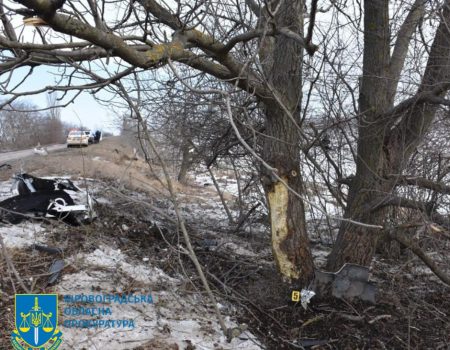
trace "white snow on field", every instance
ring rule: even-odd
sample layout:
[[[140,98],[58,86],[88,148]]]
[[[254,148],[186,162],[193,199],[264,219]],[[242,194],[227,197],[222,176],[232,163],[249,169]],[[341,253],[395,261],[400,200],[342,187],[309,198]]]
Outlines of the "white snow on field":
[[[63,334],[63,342],[60,348],[65,350],[98,349],[119,350],[132,349],[140,345],[150,342],[147,349],[164,350],[174,348],[175,344],[180,349],[185,349],[190,343],[198,350],[214,349],[233,350],[231,349],[254,350],[262,348],[252,334],[245,332],[228,343],[220,328],[219,324],[207,297],[192,289],[188,277],[173,278],[152,264],[150,258],[140,262],[130,257],[119,249],[112,248],[105,242],[90,252],[80,252],[76,255],[64,258],[67,266],[62,275],[60,282],[55,285],[54,291],[61,295],[59,323],[59,328]],[[25,221],[17,225],[0,225],[0,233],[7,248],[23,248],[35,243],[46,244],[46,228],[39,223]],[[121,293],[132,293],[136,295],[152,295],[154,303],[125,303],[111,302],[104,304],[71,303],[64,299],[63,295],[124,295]],[[81,319],[102,320],[133,320],[134,328],[125,327],[103,328],[75,328],[64,322]],[[200,205],[196,199],[194,211],[207,209],[212,217],[223,216],[220,206],[212,199]],[[71,307],[88,309],[93,308],[110,309],[111,314],[91,315],[73,315],[66,309]],[[14,195],[11,191],[12,182],[0,182],[0,201]],[[90,191],[98,191],[98,184],[84,180],[73,182],[83,189],[87,183]],[[82,203],[85,199],[85,191],[78,192],[68,191],[76,203]],[[228,328],[238,327],[230,310],[230,315],[224,315]],[[233,243],[227,243],[228,248],[239,250],[241,254],[252,255],[251,251],[238,247]],[[102,203],[109,204],[109,200],[105,198]]]
[[[41,243],[45,242],[45,231],[39,223],[33,223],[25,221],[16,225],[12,225],[0,224],[0,234],[6,247],[11,248],[20,248],[27,247],[33,244],[37,243]]]
[[[118,273],[120,272],[130,277],[139,282],[146,283],[152,282],[153,283],[179,283],[176,279],[172,278],[159,269],[150,265],[135,264],[131,264],[126,261],[126,256],[118,249],[113,249],[107,246],[102,246],[89,254],[80,253],[71,260],[75,261],[79,264],[81,260],[84,264],[94,267],[112,268]]]
[[[232,252],[235,254],[240,255],[252,257],[256,257],[258,255],[249,249],[247,249],[244,247],[233,242],[228,242],[223,244],[223,248]]]
[[[64,335],[63,349],[96,349],[107,345],[109,350],[131,349],[143,343],[157,339],[162,346],[157,349],[170,349],[170,345],[176,344],[183,350],[189,342],[198,349],[241,349],[252,350],[261,349],[252,335],[246,332],[228,344],[221,331],[211,306],[207,304],[207,298],[191,292],[187,292],[182,281],[169,276],[159,269],[147,264],[129,262],[124,254],[119,250],[103,246],[88,254],[82,254],[70,260],[73,267],[81,271],[64,277],[56,287],[59,294],[80,294],[89,295],[125,293],[131,285],[135,285],[133,281],[139,282],[135,295],[152,295],[154,303],[133,303],[129,304],[113,302],[106,304],[84,304],[83,307],[110,308],[112,315],[88,316],[75,316],[64,314],[65,309],[74,305],[63,301],[59,305],[63,312],[60,322],[60,328]],[[80,318],[133,320],[135,328],[99,328],[83,329],[64,326],[63,322]],[[229,328],[238,326],[227,317],[226,321]]]

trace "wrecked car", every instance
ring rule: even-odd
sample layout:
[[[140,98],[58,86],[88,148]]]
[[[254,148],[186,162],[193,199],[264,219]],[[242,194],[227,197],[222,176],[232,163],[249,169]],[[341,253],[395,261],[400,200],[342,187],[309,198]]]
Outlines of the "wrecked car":
[[[58,178],[47,179],[35,177],[24,172],[13,177],[13,192],[18,194],[0,202],[0,220],[7,223],[16,224],[26,219],[47,218],[54,218],[59,219],[70,225],[78,226],[78,225],[91,222],[96,217],[93,207],[93,202],[90,194],[86,191],[86,197],[82,204],[76,204],[74,200],[68,191],[79,192],[83,192],[70,179]]]

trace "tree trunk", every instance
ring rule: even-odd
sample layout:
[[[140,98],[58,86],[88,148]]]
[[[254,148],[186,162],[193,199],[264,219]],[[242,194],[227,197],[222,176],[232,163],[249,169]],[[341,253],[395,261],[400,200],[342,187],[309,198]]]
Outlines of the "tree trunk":
[[[358,147],[356,164],[357,166],[356,175],[350,185],[348,200],[345,217],[371,224],[378,224],[383,213],[374,213],[367,207],[379,194],[389,190],[389,186],[380,175],[385,165],[384,149],[383,149],[386,130],[385,122],[380,116],[390,105],[390,100],[387,91],[388,82],[387,77],[390,62],[388,0],[366,0],[364,16],[364,44],[363,75],[360,88],[359,105],[360,109]],[[371,229],[343,222],[340,228],[337,239],[328,260],[327,269],[332,270],[338,270],[344,263],[350,262],[368,266],[373,256],[379,232]]]
[[[270,214],[273,254],[280,273],[289,280],[296,280],[304,285],[310,281],[314,274],[314,267],[309,245],[309,241],[306,229],[305,210],[303,201],[289,190],[285,185],[267,172],[262,180],[267,198]],[[266,109],[266,122],[268,135],[264,147],[264,158],[272,167],[277,169],[277,174],[290,188],[298,193],[304,193],[304,185],[300,171],[299,156],[300,152],[298,136],[298,132],[289,119],[279,108],[273,106]]]
[[[300,170],[300,137],[298,129],[293,120],[299,125],[300,119],[301,93],[302,82],[301,78],[303,49],[296,41],[283,36],[276,37],[264,40],[261,44],[260,56],[268,83],[277,98],[268,98],[263,101],[265,113],[265,128],[267,135],[264,139],[263,158],[271,167],[276,169],[278,176],[291,188],[298,193],[304,193],[304,186]],[[267,198],[270,214],[273,254],[280,273],[290,281],[294,280],[304,285],[311,280],[314,274],[314,267],[309,245],[309,241],[306,230],[304,202],[294,194],[280,181],[265,169],[262,169],[262,181]],[[275,26],[287,26],[296,33],[303,34],[303,1],[290,0],[281,2],[273,20]]]
[[[181,184],[186,184],[187,182],[187,174],[191,166],[192,162],[192,156],[190,150],[191,150],[188,142],[187,142],[183,145],[182,150],[182,159],[177,179]]]
[[[392,61],[389,67],[389,55],[388,0],[365,0],[365,43],[362,84],[360,94],[360,103],[361,115],[359,127],[357,170],[349,189],[348,203],[345,216],[364,223],[384,225],[386,218],[384,210],[373,209],[383,196],[392,194],[398,182],[391,174],[401,174],[407,162],[429,128],[438,108],[438,104],[425,100],[413,102],[399,114],[386,113],[392,106],[396,92],[391,88],[392,80],[398,81],[398,76],[386,78],[386,72],[392,71]],[[432,45],[425,72],[417,94],[419,96],[425,93],[437,98],[446,94],[449,90],[450,66],[450,1],[446,1],[442,11],[441,21]],[[376,231],[343,222],[340,228],[336,242],[328,259],[327,266],[328,270],[338,270],[346,261],[367,266],[371,263],[381,231]],[[397,66],[397,73],[400,74],[400,70]]]

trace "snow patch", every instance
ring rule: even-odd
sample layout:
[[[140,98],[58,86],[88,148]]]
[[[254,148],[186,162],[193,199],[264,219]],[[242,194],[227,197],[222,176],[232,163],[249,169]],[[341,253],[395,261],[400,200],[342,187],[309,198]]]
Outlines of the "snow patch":
[[[146,284],[153,283],[178,284],[179,281],[167,275],[161,269],[149,265],[137,264],[135,263],[131,264],[125,260],[127,260],[126,256],[122,253],[120,249],[116,249],[106,246],[102,246],[89,254],[79,253],[74,260],[82,261],[91,266],[96,267],[101,267],[109,269],[113,269],[117,272],[120,272],[136,281]]]
[[[21,248],[29,246],[36,243],[44,243],[46,240],[45,236],[45,232],[41,225],[38,223],[27,222],[25,221],[21,223],[16,225],[12,225],[0,226],[0,234],[2,237],[4,243],[7,248]]]

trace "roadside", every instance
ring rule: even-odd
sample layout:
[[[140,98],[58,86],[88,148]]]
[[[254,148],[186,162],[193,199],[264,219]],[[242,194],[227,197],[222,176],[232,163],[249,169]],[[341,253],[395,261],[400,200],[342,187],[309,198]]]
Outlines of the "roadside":
[[[35,156],[9,162],[13,169],[0,172],[0,198],[9,197],[10,176],[20,170],[39,176],[68,176],[81,188],[90,190],[97,200],[96,209],[99,218],[90,225],[72,227],[53,221],[0,226],[0,233],[23,283],[35,293],[58,293],[60,297],[59,323],[64,336],[63,349],[97,349],[107,346],[110,350],[195,349],[350,349],[360,348],[381,349],[446,349],[450,343],[450,301],[447,288],[425,269],[413,254],[404,251],[404,262],[398,264],[378,257],[371,268],[371,280],[376,281],[380,289],[377,304],[314,298],[306,310],[290,299],[292,287],[280,280],[272,259],[268,231],[264,222],[252,223],[250,230],[236,230],[229,225],[218,196],[204,174],[192,174],[190,185],[175,184],[194,247],[229,327],[238,333],[230,344],[221,332],[211,305],[205,294],[191,262],[183,252],[184,244],[173,218],[173,206],[157,177],[159,169],[153,165],[153,172],[144,160],[136,156],[132,146],[120,137],[111,137],[99,144],[83,148],[57,150],[47,156]],[[4,259],[0,259],[0,348],[9,348],[9,335],[14,326],[14,290],[23,291]],[[120,297],[131,294],[152,296],[152,303],[119,303],[112,301],[92,305],[83,300],[64,299],[64,295],[111,295]],[[133,321],[134,328],[102,327],[74,327],[64,322],[85,319],[98,321],[111,318]],[[217,180],[226,191],[225,196],[234,215],[233,199],[235,182],[228,174],[218,174]],[[64,259],[65,267],[56,284],[47,285],[49,268],[55,259]],[[330,247],[317,241],[312,246],[317,265],[322,265]],[[33,243],[61,248],[64,253],[56,256],[31,249]],[[100,315],[75,315],[90,308],[106,310]]]
[[[21,169],[36,176],[58,176],[69,177],[82,189],[88,189],[96,199],[98,219],[88,226],[71,227],[55,221],[25,222],[18,225],[0,225],[0,232],[8,254],[23,282],[33,293],[56,293],[60,296],[59,325],[64,341],[60,349],[96,349],[106,345],[110,349],[261,349],[256,338],[246,331],[229,343],[221,331],[213,311],[213,306],[198,288],[195,274],[187,264],[184,270],[179,264],[185,259],[175,246],[166,244],[177,239],[176,226],[165,217],[171,210],[165,191],[142,159],[136,157],[132,148],[121,137],[105,139],[102,143],[79,149],[60,149],[46,156],[34,156],[10,162],[12,169],[1,172],[0,199],[9,197],[9,176]],[[8,348],[11,332],[14,328],[14,291],[21,289],[20,284],[8,278],[11,269],[2,258],[0,264],[0,288],[3,296],[0,302],[0,348]],[[238,327],[235,310],[229,302],[218,298],[229,329]],[[56,284],[48,285],[48,269],[57,259],[62,259],[65,266]],[[105,303],[87,304],[76,296],[100,296],[114,296]],[[35,245],[61,248],[63,254],[51,254],[31,249]],[[141,302],[122,302],[123,295],[135,295]],[[209,189],[203,187],[201,192],[212,193]],[[148,204],[155,205],[155,210],[149,209]]]
[[[8,161],[21,159],[26,157],[33,156],[35,153],[33,147],[32,149],[28,149],[24,150],[7,152],[0,152],[0,164]],[[48,153],[49,152],[53,152],[62,149],[63,149],[67,146],[64,144],[56,144],[52,145],[44,146]]]

